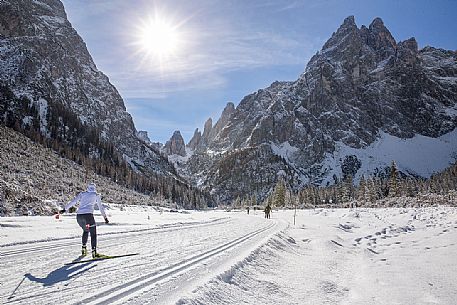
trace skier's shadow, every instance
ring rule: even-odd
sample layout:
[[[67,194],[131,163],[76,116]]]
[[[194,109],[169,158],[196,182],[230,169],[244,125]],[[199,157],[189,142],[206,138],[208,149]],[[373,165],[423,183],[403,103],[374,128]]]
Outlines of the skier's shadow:
[[[43,286],[51,286],[57,283],[62,282],[68,281],[71,279],[78,277],[89,270],[95,267],[97,265],[93,265],[87,268],[86,268],[91,262],[83,263],[76,265],[65,265],[51,272],[45,277],[42,278],[33,276],[31,273],[27,273],[23,276],[31,281],[43,284]]]

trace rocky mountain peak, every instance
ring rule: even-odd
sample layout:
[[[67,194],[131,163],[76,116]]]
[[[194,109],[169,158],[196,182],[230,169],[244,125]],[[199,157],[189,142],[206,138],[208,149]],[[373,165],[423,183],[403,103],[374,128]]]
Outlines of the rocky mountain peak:
[[[404,48],[406,48],[415,53],[419,52],[418,51],[418,44],[415,38],[416,37],[412,37],[404,41],[400,42],[399,42],[398,46]]]
[[[223,117],[224,119],[228,117],[235,111],[235,107],[233,103],[234,102],[228,102],[223,111],[221,116],[221,120]]]
[[[210,135],[213,127],[212,120],[212,118],[208,118],[204,125],[204,131],[203,129],[202,139],[204,143],[201,144],[205,144],[208,143],[210,139]]]
[[[191,150],[195,150],[199,145],[201,141],[202,136],[201,133],[197,127],[196,129],[193,136],[187,145],[187,147],[191,149]]]
[[[340,27],[340,29],[343,28],[350,28],[357,27],[355,22],[355,18],[352,14],[344,19],[343,23]]]
[[[369,26],[369,29],[372,31],[380,31],[387,30],[382,19],[380,17],[376,17],[371,23]]]
[[[391,55],[393,51],[396,47],[396,42],[390,32],[385,26],[381,18],[378,17],[373,20],[368,29],[369,31],[367,39],[367,44],[375,50],[381,50],[385,52],[384,56]]]
[[[176,130],[173,134],[169,141],[167,141],[163,148],[163,152],[167,155],[173,155],[186,156],[186,153],[184,141],[180,131]]]
[[[354,16],[350,16],[346,18],[345,18],[343,22],[336,32],[334,32],[332,36],[324,45],[322,49],[322,51],[330,49],[331,50],[338,46],[342,42],[353,36],[357,34],[359,30],[355,22]]]
[[[221,116],[212,129],[210,135],[210,140],[214,139],[221,131],[227,124],[229,122],[230,118],[235,111],[235,107],[233,103],[232,102],[228,102],[221,115]]]
[[[57,0],[40,0],[34,1],[18,0],[13,4],[8,1],[1,1],[0,4],[0,19],[2,19],[0,26],[0,36],[7,37],[33,36],[49,27],[56,29],[60,28],[63,25],[69,25],[63,4]],[[45,27],[41,21],[45,19],[47,23]],[[28,21],[33,20],[35,23],[23,22],[26,20]],[[23,10],[18,8],[28,8]]]
[[[146,131],[137,131],[137,137],[141,140],[149,144],[151,142],[149,137],[148,136],[148,132]]]

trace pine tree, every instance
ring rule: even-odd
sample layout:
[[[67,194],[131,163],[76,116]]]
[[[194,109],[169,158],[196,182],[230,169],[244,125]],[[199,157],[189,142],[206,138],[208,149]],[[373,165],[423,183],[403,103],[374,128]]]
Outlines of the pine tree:
[[[370,205],[375,205],[376,203],[376,194],[375,185],[373,179],[370,177],[367,181],[366,186],[367,184],[367,193],[368,201],[372,204]]]
[[[357,196],[357,200],[361,202],[366,203],[368,200],[368,195],[367,184],[364,176],[362,175],[361,179],[360,179]]]
[[[392,163],[390,169],[390,176],[388,184],[388,196],[391,197],[397,197],[399,196],[398,179],[398,170],[395,161],[392,161]]]
[[[286,193],[286,188],[283,180],[281,179],[277,182],[273,195],[273,201],[274,205],[278,207],[282,207],[285,205]]]
[[[352,177],[353,176],[349,175],[345,177],[341,183],[340,190],[341,200],[343,204],[348,202],[351,200],[352,196],[353,186]]]
[[[250,204],[251,207],[255,207],[257,204],[257,200],[256,195],[252,195],[251,197]]]

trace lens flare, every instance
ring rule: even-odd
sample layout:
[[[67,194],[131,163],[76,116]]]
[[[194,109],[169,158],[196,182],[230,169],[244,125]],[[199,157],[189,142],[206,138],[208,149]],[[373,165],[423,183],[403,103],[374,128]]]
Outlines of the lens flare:
[[[178,51],[180,38],[178,33],[177,27],[164,20],[159,18],[154,18],[156,19],[151,19],[144,23],[140,30],[140,40],[139,42],[143,52],[147,53],[149,55],[153,55],[161,58],[173,55]]]

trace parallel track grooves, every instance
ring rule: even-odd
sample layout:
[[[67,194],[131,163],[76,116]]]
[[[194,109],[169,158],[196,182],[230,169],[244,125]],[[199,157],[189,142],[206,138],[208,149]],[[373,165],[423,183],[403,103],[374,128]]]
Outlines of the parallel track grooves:
[[[62,241],[61,239],[57,240],[38,242],[44,244],[39,246],[18,248],[12,250],[0,252],[0,257],[7,257],[12,256],[25,255],[32,252],[42,252],[56,249],[56,247],[59,249],[78,245],[80,242],[80,236],[76,237],[66,238],[64,239],[72,239],[69,241]],[[97,234],[98,237],[103,236],[112,235],[116,235],[114,236],[103,237],[105,241],[116,240],[120,237],[117,235],[127,234],[130,236],[140,236],[145,234],[145,232],[154,232],[161,233],[197,227],[214,225],[224,223],[221,218],[213,221],[201,223],[184,225],[169,227],[150,228],[133,231],[114,232],[110,232],[102,234]],[[0,248],[7,247],[15,247],[13,246],[2,246]]]
[[[273,223],[262,228],[234,239],[231,241],[215,247],[210,250],[204,252],[193,256],[180,262],[167,267],[160,270],[156,270],[140,277],[117,286],[112,287],[105,291],[94,295],[75,303],[75,305],[88,304],[111,304],[114,302],[118,302],[130,296],[135,293],[153,285],[162,280],[170,277],[201,262],[209,259],[227,250],[231,249],[244,242],[270,229],[277,224]]]

